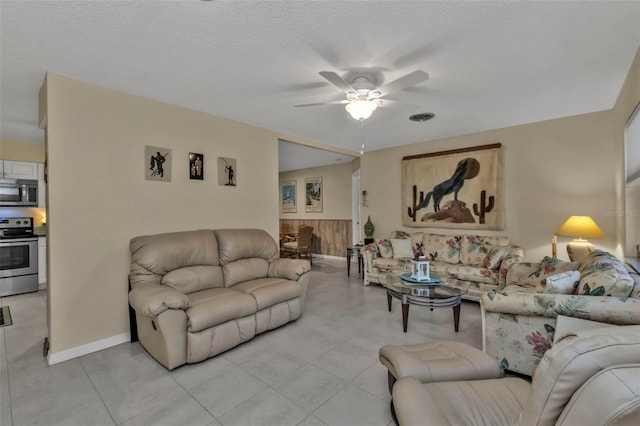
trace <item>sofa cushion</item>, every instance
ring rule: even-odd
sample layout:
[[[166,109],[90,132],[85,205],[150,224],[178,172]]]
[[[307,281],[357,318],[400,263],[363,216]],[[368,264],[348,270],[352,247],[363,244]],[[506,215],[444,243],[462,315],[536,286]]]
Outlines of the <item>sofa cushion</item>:
[[[423,254],[426,256],[427,260],[435,261],[435,260],[454,264],[459,263],[460,257],[460,236],[452,235],[424,234],[423,243]]]
[[[484,283],[497,285],[498,274],[498,270],[491,270],[480,266],[458,265],[449,265],[447,268],[447,274],[461,280],[480,282]]]
[[[279,258],[279,249],[277,243],[266,231],[258,229],[223,229],[214,231],[217,241],[220,260],[220,264],[224,265],[240,259],[249,258],[258,258],[263,259],[269,262]]]
[[[582,260],[580,267],[581,279],[576,294],[583,295],[610,296],[626,297],[629,296],[634,286],[634,281],[627,271],[623,263],[614,256],[607,252],[600,250],[595,250]]]
[[[537,292],[541,293],[562,294],[572,294],[575,292],[580,280],[580,273],[577,271],[568,271],[548,276],[544,282],[537,287]]]
[[[244,292],[232,289],[220,288],[216,288],[188,294],[191,308],[186,310],[188,321],[188,331],[194,333],[222,323],[255,314],[258,310],[255,298]]]
[[[393,251],[393,258],[414,258],[414,254],[412,246],[412,241],[409,239],[392,239],[391,243]]]
[[[412,250],[414,254],[414,258],[417,255],[424,255],[424,249],[423,245],[424,233],[422,232],[416,232],[411,234]]]
[[[268,277],[269,263],[265,259],[259,258],[248,258],[244,259],[240,259],[224,265],[222,268],[224,276],[225,287],[231,287],[238,283],[248,281],[259,278]]]
[[[139,284],[147,283],[160,284],[162,277],[169,272],[180,268],[201,265],[209,265],[213,266],[220,265],[218,254],[218,245],[213,232],[209,230],[197,230],[135,237],[130,240],[131,265],[130,274],[131,285],[134,287]]]
[[[186,294],[211,288],[224,287],[224,281],[222,271],[219,266],[208,266],[200,265],[181,268],[171,271],[162,277],[161,283],[171,287],[181,292]]]
[[[393,256],[393,249],[390,240],[377,240],[376,243],[378,247],[380,254],[381,257],[386,258],[392,258]]]
[[[242,291],[254,297],[256,301],[258,310],[261,310],[272,306],[278,303],[297,298],[301,296],[302,288],[296,282],[279,278],[261,278],[237,284],[232,289]]]
[[[430,261],[430,272],[433,272],[440,275],[442,277],[443,277],[448,274],[448,268],[453,265],[446,262],[434,261]]]
[[[498,269],[502,261],[509,253],[511,249],[511,246],[491,246],[483,262],[483,266],[488,269]]]
[[[411,239],[411,235],[413,234],[410,234],[404,231],[392,231],[389,236],[388,238],[389,240],[394,239]]]
[[[390,258],[378,257],[373,260],[373,267],[380,271],[399,270],[403,270],[408,269],[408,264],[410,264],[410,259]]]
[[[461,237],[460,248],[460,263],[467,265],[481,266],[490,250],[494,246],[509,246],[509,241],[507,237],[499,236],[486,236],[464,235]]]

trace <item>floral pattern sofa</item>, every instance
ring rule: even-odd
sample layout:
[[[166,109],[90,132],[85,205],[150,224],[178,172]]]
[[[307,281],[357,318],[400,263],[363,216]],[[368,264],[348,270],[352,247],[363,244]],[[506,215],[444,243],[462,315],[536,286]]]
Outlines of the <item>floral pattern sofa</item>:
[[[430,263],[430,270],[436,273],[446,280],[447,284],[464,288],[469,291],[462,298],[479,301],[482,295],[490,291],[499,289],[501,281],[504,285],[507,271],[512,264],[522,261],[524,253],[522,248],[511,246],[506,236],[444,235],[417,232],[409,234],[403,231],[393,231],[388,239],[378,240],[363,247],[364,269],[364,285],[386,282],[390,278],[411,270],[411,261],[416,255],[423,254]]]
[[[528,375],[532,373],[544,353],[551,347],[556,329],[556,322],[559,315],[618,325],[640,325],[640,276],[630,274],[622,262],[610,253],[600,250],[596,250],[578,262],[567,262],[546,257],[539,263],[520,262],[511,266],[506,277],[506,285],[498,291],[489,292],[482,297],[483,337],[483,350],[500,361],[502,368]],[[557,285],[563,279],[565,285]],[[555,288],[549,288],[551,282]]]

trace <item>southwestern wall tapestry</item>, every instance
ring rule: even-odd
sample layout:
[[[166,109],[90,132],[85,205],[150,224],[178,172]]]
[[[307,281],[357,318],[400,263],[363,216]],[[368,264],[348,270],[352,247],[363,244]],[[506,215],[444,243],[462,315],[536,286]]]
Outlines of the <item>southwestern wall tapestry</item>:
[[[501,143],[468,148],[404,157],[402,161],[402,209],[403,227],[421,227],[500,230],[505,228],[504,178]]]

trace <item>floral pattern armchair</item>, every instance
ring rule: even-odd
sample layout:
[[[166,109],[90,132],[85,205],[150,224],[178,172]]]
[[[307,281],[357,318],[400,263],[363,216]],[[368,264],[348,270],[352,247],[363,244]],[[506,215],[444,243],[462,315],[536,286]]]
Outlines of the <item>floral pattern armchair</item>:
[[[545,352],[551,347],[556,327],[556,317],[560,315],[619,325],[640,325],[640,276],[629,274],[622,262],[614,256],[601,250],[596,250],[579,262],[567,262],[546,258],[539,263],[522,262],[514,265],[508,271],[505,288],[485,294],[482,299],[483,333],[483,349],[499,361],[502,368],[531,376],[533,370]],[[546,291],[546,281],[549,276],[576,269],[580,274],[580,279],[575,285],[572,294],[554,294]]]

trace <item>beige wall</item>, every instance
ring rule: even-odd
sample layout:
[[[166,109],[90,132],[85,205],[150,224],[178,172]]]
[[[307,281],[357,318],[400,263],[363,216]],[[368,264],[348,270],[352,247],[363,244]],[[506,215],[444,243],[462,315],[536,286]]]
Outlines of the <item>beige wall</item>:
[[[606,239],[592,241],[596,246],[623,256],[625,240],[630,238],[625,226],[625,216],[610,213],[625,210],[624,125],[640,100],[640,53],[639,49],[614,108],[610,110],[426,142],[367,153],[361,159],[361,190],[368,190],[368,206],[361,210],[362,219],[370,215],[376,227],[375,237],[385,237],[391,230],[402,229],[411,232],[419,229],[443,234],[456,232],[435,228],[403,228],[401,218],[401,186],[400,165],[403,156],[475,146],[498,142],[503,144],[506,181],[506,228],[502,231],[486,231],[478,234],[503,234],[509,236],[513,243],[524,247],[526,259],[534,261],[551,254],[550,240],[555,231],[571,214],[591,215],[606,234]],[[571,239],[559,236],[558,256],[567,259],[566,244]],[[526,109],[526,99],[521,106]]]
[[[278,235],[278,135],[262,129],[131,95],[102,88],[49,73],[47,80],[49,187],[48,209],[49,241],[50,337],[52,354],[128,332],[127,278],[129,267],[128,241],[138,235],[207,228],[248,227],[265,229],[274,236]],[[144,173],[147,162],[144,156],[145,144],[172,149],[172,183],[145,181]],[[237,159],[237,187],[217,186],[216,163],[218,155]],[[205,162],[205,181],[188,180],[188,152],[204,153]]]
[[[19,161],[24,161],[44,163],[45,159],[45,151],[44,144],[40,143],[26,142],[7,139],[2,139],[0,142],[0,159]]]
[[[419,229],[429,232],[450,234],[466,232],[436,228],[402,228],[401,209],[407,209],[401,203],[401,161],[403,156],[461,148],[500,142],[503,146],[505,178],[506,226],[503,231],[466,231],[472,233],[488,235],[507,235],[513,243],[524,247],[527,260],[538,260],[551,253],[550,240],[555,231],[571,214],[591,215],[609,238],[605,240],[594,240],[595,245],[610,249],[615,246],[615,219],[604,215],[604,211],[616,205],[614,182],[616,162],[614,157],[609,112],[596,113],[495,130],[366,153],[362,160],[361,188],[368,191],[368,207],[362,208],[362,218],[370,215],[375,227],[375,237],[385,237],[391,230],[402,229],[412,233]],[[571,239],[559,237],[559,257],[566,258],[566,243]]]
[[[287,181],[297,181],[297,189],[296,193],[297,203],[297,213],[280,213],[280,219],[343,219],[352,220],[351,205],[352,162],[342,164],[304,169],[294,171],[284,172],[279,174],[280,184],[280,201],[282,196],[282,182]],[[323,177],[323,211],[320,213],[305,213],[305,178]]]
[[[46,80],[46,92],[41,98],[47,103],[49,179],[48,196],[49,247],[50,333],[52,354],[128,332],[127,307],[128,240],[135,235],[200,228],[249,227],[264,228],[274,236],[278,234],[279,200],[279,178],[277,172],[277,138],[295,141],[292,137],[49,74]],[[621,251],[624,238],[624,218],[605,216],[606,209],[624,208],[624,132],[621,128],[640,98],[640,68],[637,58],[616,105],[612,110],[370,152],[361,157],[361,190],[368,190],[368,207],[362,207],[362,218],[370,215],[376,227],[376,238],[401,228],[400,203],[400,163],[402,156],[500,142],[504,145],[507,220],[505,230],[484,234],[504,234],[526,249],[526,259],[537,260],[550,253],[550,236],[570,214],[591,214],[609,238],[593,241],[598,247]],[[173,149],[173,182],[167,183],[144,181],[144,145],[158,146]],[[218,186],[215,177],[217,156],[236,158],[238,166],[238,187]],[[190,151],[205,154],[205,181],[188,181],[187,156]],[[2,156],[14,148],[14,143],[2,141]],[[560,238],[559,254],[566,258],[566,238]],[[350,218],[350,206],[335,214]],[[350,184],[343,189],[350,196]],[[14,159],[44,161],[23,157]]]
[[[640,208],[640,184],[636,183],[634,187],[630,187],[625,190],[625,160],[624,156],[625,146],[625,127],[633,112],[640,102],[640,48],[637,53],[629,73],[613,110],[613,132],[616,150],[616,155],[619,159],[619,167],[621,172],[616,178],[616,195],[620,197],[616,210],[619,213],[616,218],[618,227],[621,231],[619,244],[627,255],[636,256],[636,245],[640,243],[640,217],[636,216]]]
[[[640,244],[640,182],[626,188],[626,205],[624,210],[625,214],[626,232],[626,244],[625,255],[633,257],[640,257],[640,248],[638,247]]]

